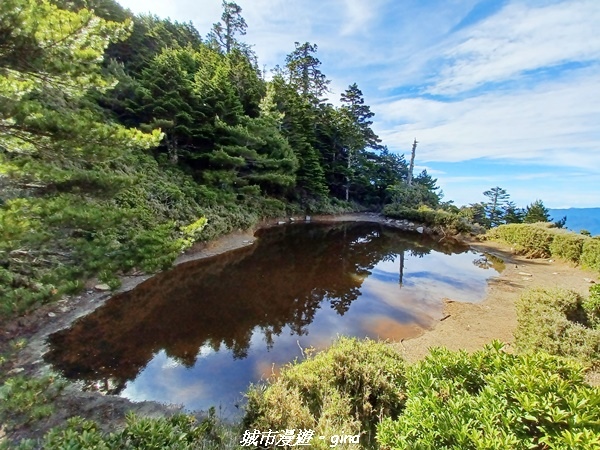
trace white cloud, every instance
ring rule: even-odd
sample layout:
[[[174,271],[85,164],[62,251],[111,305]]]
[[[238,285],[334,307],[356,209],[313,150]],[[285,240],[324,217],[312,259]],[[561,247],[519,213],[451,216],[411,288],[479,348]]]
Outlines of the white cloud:
[[[342,0],[345,16],[344,24],[341,30],[341,35],[351,35],[361,31],[366,31],[366,28],[374,17],[376,12],[379,8],[372,2],[366,2],[363,0]]]
[[[463,161],[478,158],[505,158],[511,160],[553,164],[600,170],[600,130],[597,125],[600,121],[600,79],[597,66],[583,70],[574,71],[567,82],[560,81],[546,82],[531,90],[523,88],[516,91],[492,91],[479,96],[458,101],[448,102],[422,98],[402,99],[373,107],[380,118],[385,118],[386,127],[378,130],[380,135],[391,148],[407,148],[415,135],[420,142],[418,157],[419,161]]]
[[[524,2],[515,2],[477,26],[465,29],[462,42],[446,51],[444,55],[450,64],[442,70],[439,81],[431,89],[432,93],[452,94],[475,88],[485,83],[502,81],[520,76],[524,72],[553,66],[574,61],[593,61],[600,58],[600,34],[597,27],[600,22],[600,3],[596,0],[582,0],[556,3],[541,7],[531,7]]]

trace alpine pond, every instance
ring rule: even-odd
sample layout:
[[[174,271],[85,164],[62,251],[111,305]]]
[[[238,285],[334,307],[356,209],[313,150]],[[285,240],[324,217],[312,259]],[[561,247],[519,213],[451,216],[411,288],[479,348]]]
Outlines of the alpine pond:
[[[473,302],[483,299],[488,278],[497,274],[493,260],[464,246],[437,242],[423,235],[410,234],[375,223],[339,223],[335,224],[296,224],[262,230],[255,244],[223,255],[187,263],[157,275],[128,292],[116,295],[93,313],[80,319],[72,327],[49,336],[50,350],[45,357],[68,378],[81,380],[86,387],[124,396],[136,401],[149,400],[185,405],[189,409],[198,410],[216,406],[224,417],[236,417],[247,386],[275,373],[282,364],[303,356],[303,349],[327,347],[339,335],[399,340],[417,335],[443,317],[443,298]]]

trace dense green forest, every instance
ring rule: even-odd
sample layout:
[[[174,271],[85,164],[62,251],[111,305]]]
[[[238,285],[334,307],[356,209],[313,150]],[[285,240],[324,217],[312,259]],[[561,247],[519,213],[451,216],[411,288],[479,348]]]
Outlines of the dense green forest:
[[[320,68],[316,44],[298,42],[278,68],[262,72],[251,45],[242,40],[247,28],[240,6],[224,1],[221,19],[204,36],[189,23],[180,23],[150,15],[133,15],[113,0],[6,0],[0,6],[0,219],[0,295],[3,299],[1,316],[11,316],[27,310],[32,306],[80,289],[84,280],[94,276],[113,287],[118,284],[118,274],[166,268],[182,250],[199,240],[208,240],[231,230],[247,228],[265,218],[296,214],[379,208],[406,195],[407,189],[419,193],[419,198],[435,208],[440,199],[435,181],[425,172],[417,175],[407,187],[408,166],[403,156],[388,151],[371,128],[373,115],[356,82],[342,93],[338,107],[327,100],[329,80]]]

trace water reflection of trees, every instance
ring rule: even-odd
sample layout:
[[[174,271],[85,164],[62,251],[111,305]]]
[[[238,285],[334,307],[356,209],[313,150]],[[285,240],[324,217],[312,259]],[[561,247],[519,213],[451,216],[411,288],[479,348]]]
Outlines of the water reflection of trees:
[[[305,334],[318,309],[327,304],[342,316],[359,296],[363,281],[379,261],[393,259],[407,251],[416,256],[426,255],[434,248],[445,253],[452,252],[452,247],[437,245],[422,235],[418,239],[375,224],[354,224],[285,226],[284,227],[263,231],[256,246],[203,261],[189,263],[154,277],[130,292],[118,295],[97,311],[75,323],[71,329],[61,331],[50,337],[51,350],[46,357],[68,377],[92,381],[110,379],[111,393],[118,393],[160,350],[189,367],[194,366],[200,347],[207,346],[215,350],[225,347],[237,358],[246,357],[254,330],[258,327],[264,334],[268,347],[287,326],[296,336]]]

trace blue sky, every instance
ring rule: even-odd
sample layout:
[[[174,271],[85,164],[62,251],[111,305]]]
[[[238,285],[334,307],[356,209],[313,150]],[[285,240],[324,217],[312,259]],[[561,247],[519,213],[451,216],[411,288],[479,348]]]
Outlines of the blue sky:
[[[524,206],[539,198],[549,207],[600,207],[600,31],[600,0],[321,0],[238,0],[249,28],[243,41],[253,44],[261,65],[271,68],[277,64],[283,65],[286,55],[293,50],[295,41],[317,43],[323,72],[332,80],[330,100],[334,104],[349,84],[356,82],[375,114],[374,129],[392,151],[408,154],[413,139],[418,138],[417,171],[425,168],[437,179],[447,199],[459,205],[486,200],[481,192],[495,186],[505,187],[518,206]],[[137,13],[147,12],[185,22],[192,21],[203,36],[221,15],[221,0],[119,0],[122,5]]]

